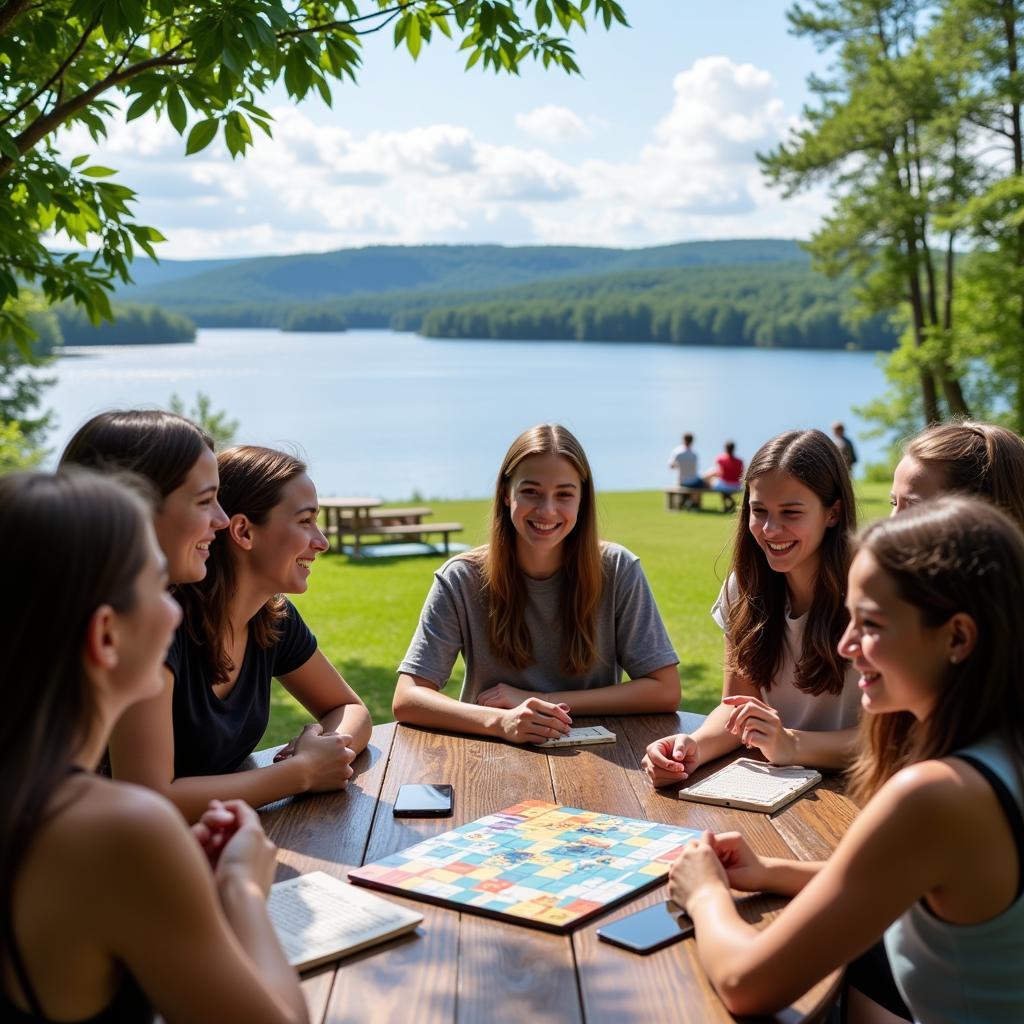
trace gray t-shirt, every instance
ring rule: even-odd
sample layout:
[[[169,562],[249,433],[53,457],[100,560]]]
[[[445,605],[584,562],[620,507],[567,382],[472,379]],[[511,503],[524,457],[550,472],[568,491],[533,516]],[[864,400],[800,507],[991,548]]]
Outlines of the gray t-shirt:
[[[584,676],[566,676],[561,669],[561,607],[563,583],[561,572],[543,581],[524,577],[527,594],[526,618],[536,661],[524,669],[515,669],[498,661],[490,647],[486,608],[482,593],[480,570],[470,561],[456,555],[437,570],[414,637],[398,671],[426,679],[442,687],[447,683],[459,652],[466,662],[466,677],[459,699],[472,703],[480,693],[502,682],[539,693],[604,687],[621,681],[623,670],[631,678],[639,678],[654,670],[678,662],[638,558],[620,545],[602,544],[604,585],[597,615],[597,657]]]

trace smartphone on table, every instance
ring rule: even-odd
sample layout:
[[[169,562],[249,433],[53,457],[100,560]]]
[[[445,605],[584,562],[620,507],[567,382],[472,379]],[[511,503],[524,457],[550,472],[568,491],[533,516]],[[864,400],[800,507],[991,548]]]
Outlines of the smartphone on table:
[[[394,817],[447,817],[453,814],[453,787],[448,784],[402,784],[394,802],[393,813]]]
[[[602,940],[640,954],[651,953],[693,934],[694,927],[690,918],[673,901],[663,901],[622,918],[598,929],[596,934]]]

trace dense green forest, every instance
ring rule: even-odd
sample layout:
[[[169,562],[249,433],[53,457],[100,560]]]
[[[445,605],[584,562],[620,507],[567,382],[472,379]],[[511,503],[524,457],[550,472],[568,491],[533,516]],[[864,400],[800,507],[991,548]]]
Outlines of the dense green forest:
[[[115,345],[126,344],[156,344],[195,341],[196,324],[185,316],[155,307],[125,303],[115,304],[113,310],[115,319],[95,326],[90,322],[83,307],[64,304],[54,307],[63,345],[70,346]]]
[[[531,286],[502,298],[434,308],[424,315],[418,330],[431,337],[627,341],[642,341],[694,345],[890,349],[896,344],[896,335],[885,317],[877,316],[855,323],[847,322],[850,304],[847,285],[812,273],[805,264],[782,264],[756,267],[713,267],[604,276],[559,285]]]
[[[418,331],[429,337],[552,340],[645,341],[678,344],[890,349],[897,338],[886,317],[876,316],[855,324],[848,320],[852,302],[848,281],[829,279],[812,271],[806,262],[790,261],[646,270],[537,282],[516,287],[435,292],[417,290],[348,296],[311,303],[233,303],[189,308],[191,314],[201,326],[277,327],[290,331],[338,331],[347,328],[384,328]]]

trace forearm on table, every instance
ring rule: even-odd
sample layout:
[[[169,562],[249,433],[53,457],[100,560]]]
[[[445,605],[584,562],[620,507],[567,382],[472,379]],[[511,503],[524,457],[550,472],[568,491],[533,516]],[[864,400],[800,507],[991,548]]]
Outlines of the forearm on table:
[[[570,713],[576,715],[631,714],[675,712],[679,705],[678,687],[674,696],[669,696],[665,684],[660,680],[650,677],[639,677],[626,682],[590,689],[535,694],[550,703],[566,703],[570,708]]]
[[[357,753],[361,752],[368,744],[372,731],[372,722],[368,709],[360,702],[337,706],[318,720],[325,733],[333,732],[350,735],[352,739],[351,748]]]
[[[856,755],[858,730],[854,728],[841,730],[823,731],[791,730],[795,747],[794,763],[805,766],[835,770],[841,770],[847,768]]]
[[[725,728],[733,709],[725,705],[719,705],[709,714],[705,720],[690,736],[697,742],[700,763],[705,764],[734,750],[740,746],[740,739]]]
[[[430,686],[412,683],[403,687],[400,682],[393,703],[393,712],[397,721],[429,727],[491,736],[498,735],[502,710],[464,702],[448,696]]]
[[[302,758],[290,757],[282,761],[255,769],[220,775],[183,777],[175,779],[163,793],[174,803],[189,822],[195,823],[205,811],[211,800],[242,800],[256,808],[285,797],[304,792],[309,788],[310,781]]]
[[[824,865],[825,861],[799,861],[786,858],[763,858],[765,876],[763,891],[783,896],[792,897],[802,890],[819,872]]]
[[[686,909],[694,923],[698,954],[701,964],[716,989],[723,994],[735,984],[735,966],[757,934],[756,929],[740,917],[730,892],[724,885],[719,884],[701,891],[688,901]]]

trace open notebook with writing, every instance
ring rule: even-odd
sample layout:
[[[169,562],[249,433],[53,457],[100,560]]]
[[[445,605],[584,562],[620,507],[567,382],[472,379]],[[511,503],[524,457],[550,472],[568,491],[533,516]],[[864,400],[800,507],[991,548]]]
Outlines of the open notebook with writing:
[[[772,813],[796,798],[821,781],[822,775],[817,770],[791,766],[775,766],[742,757],[696,783],[684,785],[677,795],[682,799],[767,813]]]
[[[322,872],[312,872],[272,885],[268,900],[269,914],[289,963],[298,970],[306,970],[415,929],[423,919],[422,914],[360,889]]]

